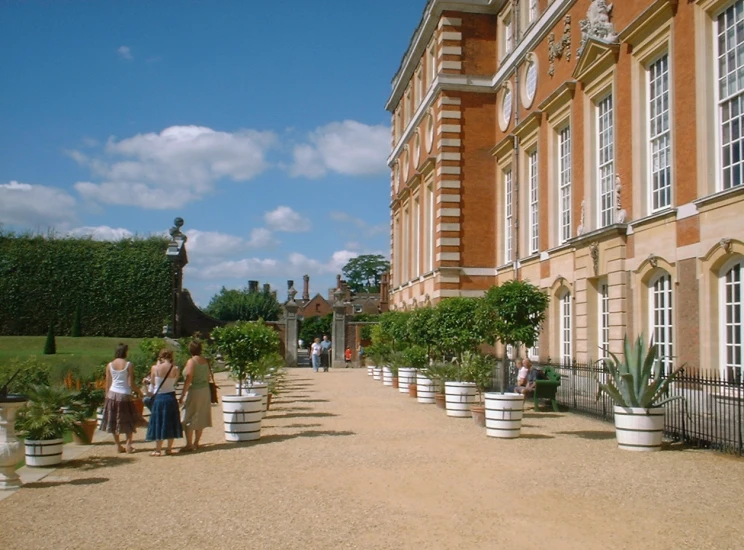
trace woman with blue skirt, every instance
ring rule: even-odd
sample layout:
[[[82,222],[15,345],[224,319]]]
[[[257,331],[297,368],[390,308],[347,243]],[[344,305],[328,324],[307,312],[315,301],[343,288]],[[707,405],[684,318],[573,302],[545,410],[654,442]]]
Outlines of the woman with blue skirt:
[[[155,392],[151,406],[151,413],[146,437],[146,441],[156,441],[156,448],[150,456],[160,456],[172,454],[173,443],[175,438],[181,438],[183,434],[178,401],[175,394],[175,387],[179,374],[178,367],[174,365],[173,352],[167,349],[160,351],[157,364],[152,366],[150,376]],[[167,448],[163,451],[163,441],[167,441]]]

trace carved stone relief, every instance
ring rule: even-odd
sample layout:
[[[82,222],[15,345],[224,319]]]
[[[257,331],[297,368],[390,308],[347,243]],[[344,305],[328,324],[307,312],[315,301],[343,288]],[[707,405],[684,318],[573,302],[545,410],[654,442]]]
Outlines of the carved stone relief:
[[[559,40],[556,40],[554,32],[551,32],[548,38],[548,55],[549,63],[548,74],[552,77],[555,72],[555,61],[565,56],[566,61],[570,61],[571,53],[571,15],[565,15],[564,22],[563,33]]]
[[[724,238],[719,241],[719,245],[728,255],[731,251],[732,245],[731,239],[729,238]]]
[[[626,219],[627,215],[626,211],[622,208],[621,199],[621,193],[622,189],[621,180],[619,174],[616,174],[615,189],[615,206],[616,210],[615,217],[615,223],[624,223]]]
[[[614,25],[610,20],[613,8],[613,4],[607,4],[606,0],[593,0],[588,10],[586,19],[580,21],[579,24],[582,34],[581,42],[577,51],[577,57],[581,57],[586,42],[591,38],[599,40],[608,43],[613,43],[617,41],[618,34],[615,30]]]
[[[596,241],[590,244],[590,252],[593,263],[594,276],[598,276],[599,272],[599,243]]]
[[[579,225],[577,229],[577,235],[579,236],[583,235],[586,231],[585,222],[585,200],[582,200],[581,204],[580,221]]]
[[[658,257],[651,253],[647,259],[649,263],[654,269],[658,267]]]

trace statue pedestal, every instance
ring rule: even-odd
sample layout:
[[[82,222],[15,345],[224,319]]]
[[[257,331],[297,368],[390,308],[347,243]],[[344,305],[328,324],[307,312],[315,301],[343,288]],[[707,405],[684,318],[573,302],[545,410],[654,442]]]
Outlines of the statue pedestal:
[[[14,428],[16,413],[25,403],[25,397],[9,395],[0,398],[0,490],[16,489],[23,484],[15,470],[16,464],[24,458],[24,443],[16,437]]]

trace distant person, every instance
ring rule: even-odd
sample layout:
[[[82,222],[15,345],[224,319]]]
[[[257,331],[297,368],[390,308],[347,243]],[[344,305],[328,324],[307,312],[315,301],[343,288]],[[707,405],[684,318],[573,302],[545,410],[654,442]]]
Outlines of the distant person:
[[[151,452],[151,456],[171,455],[174,439],[183,437],[183,433],[178,404],[175,394],[175,387],[179,374],[179,369],[174,364],[173,351],[165,349],[160,352],[157,363],[152,366],[150,376],[152,382],[151,387],[154,393],[149,424],[147,432],[146,441],[156,441],[156,449]],[[162,448],[163,441],[167,441],[167,446],[164,452]]]
[[[311,357],[312,367],[314,372],[318,372],[320,367],[321,361],[321,346],[319,338],[316,338],[311,346]]]
[[[321,364],[323,368],[324,372],[328,372],[330,365],[331,360],[332,344],[327,335],[324,335],[321,344]]]
[[[350,364],[351,364],[352,354],[350,347],[347,347],[345,351],[345,368],[349,368]]]
[[[529,358],[525,358],[522,362],[522,367],[519,371],[517,385],[514,389],[514,392],[522,394],[526,397],[534,392],[536,386],[537,374],[537,370],[532,368],[532,363]]]
[[[303,349],[303,343],[304,343],[302,339],[299,339],[298,342],[298,347],[299,349]]]
[[[188,452],[198,450],[202,433],[205,428],[212,427],[211,408],[211,393],[209,383],[211,370],[208,360],[201,356],[202,344],[197,339],[189,343],[189,351],[192,356],[187,362],[184,368],[184,384],[179,402],[183,407],[181,414],[181,420],[186,438],[186,444],[179,452]]]
[[[365,353],[364,347],[360,344],[358,348],[358,358],[360,368],[365,366],[365,357],[364,353]]]
[[[106,366],[106,396],[103,409],[103,416],[100,430],[112,433],[118,453],[134,453],[133,436],[138,426],[147,425],[134,403],[132,397],[133,393],[141,396],[141,391],[134,385],[134,370],[130,362],[126,360],[129,346],[120,343],[115,351],[115,358]],[[120,434],[124,434],[126,438],[126,448],[120,444]]]

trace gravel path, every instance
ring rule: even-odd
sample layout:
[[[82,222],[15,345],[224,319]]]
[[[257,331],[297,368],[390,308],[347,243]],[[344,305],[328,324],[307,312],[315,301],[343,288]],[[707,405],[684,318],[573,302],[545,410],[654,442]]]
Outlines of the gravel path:
[[[522,439],[511,441],[492,440],[469,419],[449,418],[434,405],[423,405],[367,376],[365,368],[316,373],[303,369],[289,372],[287,387],[265,419],[262,439],[256,443],[228,444],[223,441],[220,407],[212,407],[216,427],[204,433],[207,446],[199,453],[153,459],[144,451],[152,446],[140,441],[137,455],[116,455],[112,444],[95,445],[78,460],[70,462],[39,483],[30,484],[0,503],[0,549],[37,548],[163,548],[340,549],[427,548],[521,549],[744,549],[744,460],[698,450],[634,453],[617,450],[612,426],[572,414],[526,413]],[[222,391],[232,394],[232,384],[224,379]]]

